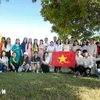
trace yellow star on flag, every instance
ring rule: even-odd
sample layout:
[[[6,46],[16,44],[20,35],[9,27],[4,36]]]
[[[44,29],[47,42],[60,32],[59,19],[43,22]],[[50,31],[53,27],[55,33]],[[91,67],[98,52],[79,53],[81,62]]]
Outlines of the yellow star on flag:
[[[66,58],[63,54],[60,58],[59,56],[60,62],[58,63],[63,63],[61,62],[65,63],[66,63],[67,56]]]

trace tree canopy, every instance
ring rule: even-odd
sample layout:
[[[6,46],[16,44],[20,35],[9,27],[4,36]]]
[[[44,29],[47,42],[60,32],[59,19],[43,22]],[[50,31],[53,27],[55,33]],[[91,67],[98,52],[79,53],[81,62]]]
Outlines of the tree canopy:
[[[100,0],[41,0],[41,4],[42,8],[41,10],[41,14],[43,17],[45,21],[49,21],[52,25],[52,29],[51,32],[56,32],[60,38],[64,39],[65,38],[70,35],[73,36],[74,36],[79,39],[83,38],[88,37],[94,36],[96,33],[100,32]],[[36,2],[38,0],[32,0],[32,2]],[[100,34],[100,33],[98,34],[99,36]]]
[[[44,18],[45,21],[49,21],[52,25],[52,30],[50,31],[55,32],[59,35],[59,37],[63,39],[64,38],[65,38],[70,35],[73,36],[75,36],[77,38],[89,37],[94,35],[98,32],[100,31],[100,0],[41,0],[42,9],[41,10],[41,14]],[[37,0],[33,0],[31,1],[35,1]]]

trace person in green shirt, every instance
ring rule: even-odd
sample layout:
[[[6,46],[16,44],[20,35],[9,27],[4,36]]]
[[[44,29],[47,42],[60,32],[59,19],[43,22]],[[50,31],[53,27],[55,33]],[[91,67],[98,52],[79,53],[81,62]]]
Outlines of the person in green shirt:
[[[11,57],[10,58],[10,71],[17,72],[18,72],[19,62],[19,58],[17,56],[16,52],[13,52]]]

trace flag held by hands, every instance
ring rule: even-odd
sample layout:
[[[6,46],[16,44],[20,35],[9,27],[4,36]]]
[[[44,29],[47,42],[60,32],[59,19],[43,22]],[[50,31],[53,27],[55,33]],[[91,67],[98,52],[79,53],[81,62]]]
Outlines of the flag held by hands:
[[[76,53],[74,52],[53,52],[52,57],[52,66],[56,66],[67,67],[75,67],[75,61],[76,63],[75,59]]]

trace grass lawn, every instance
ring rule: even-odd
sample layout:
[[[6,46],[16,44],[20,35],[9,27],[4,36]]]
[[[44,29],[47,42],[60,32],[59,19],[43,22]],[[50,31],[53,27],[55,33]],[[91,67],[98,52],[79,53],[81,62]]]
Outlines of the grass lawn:
[[[69,74],[51,73],[41,73],[37,74],[33,73],[12,73],[6,72],[8,73],[0,73],[0,89],[6,89],[6,94],[0,95],[0,100],[100,100],[100,80],[99,80],[95,77],[77,77],[73,75]]]

